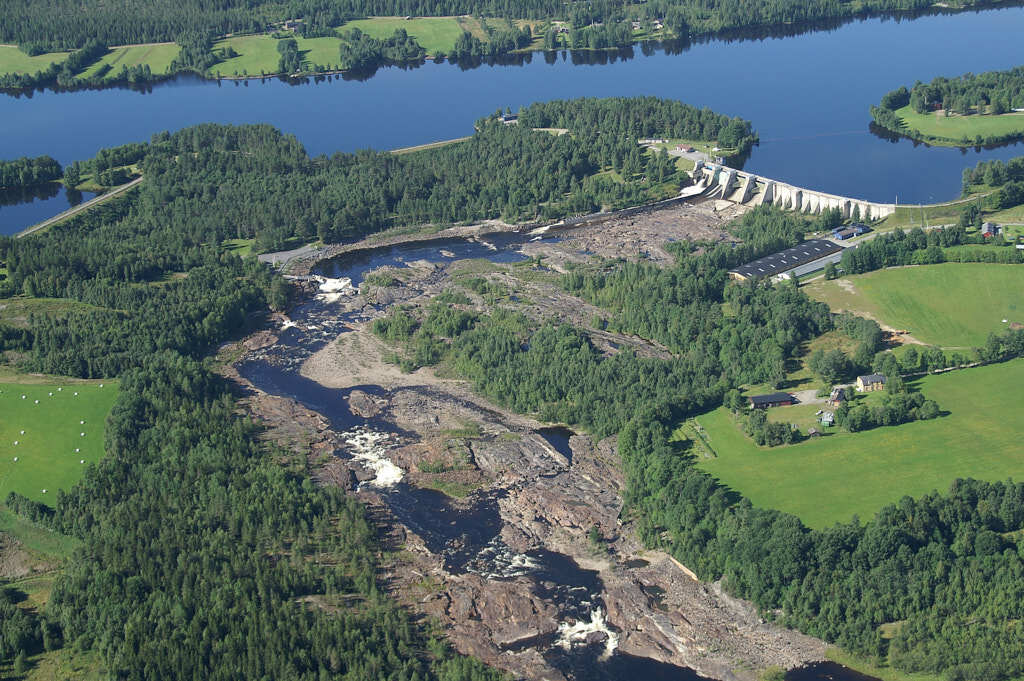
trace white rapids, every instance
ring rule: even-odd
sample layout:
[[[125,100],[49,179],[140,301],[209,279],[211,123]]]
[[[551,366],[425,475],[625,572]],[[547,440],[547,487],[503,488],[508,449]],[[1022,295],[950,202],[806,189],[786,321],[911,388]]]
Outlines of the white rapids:
[[[605,646],[601,659],[606,659],[613,654],[618,645],[618,636],[608,626],[604,613],[599,607],[591,611],[591,622],[577,622],[573,624],[563,623],[559,624],[559,638],[557,644],[567,651],[571,650],[573,643],[584,643],[589,633],[602,632],[606,635]]]
[[[361,428],[357,428],[344,433],[345,441],[348,446],[349,454],[367,468],[375,472],[375,478],[365,483],[376,487],[384,488],[394,486],[403,479],[404,473],[401,468],[384,456],[388,449],[381,444],[389,438],[388,434]]]
[[[348,277],[335,278],[319,277],[315,277],[320,283],[318,290],[321,292],[317,295],[317,299],[325,302],[332,303],[337,301],[346,296],[355,295],[358,291],[352,284],[352,280]]]

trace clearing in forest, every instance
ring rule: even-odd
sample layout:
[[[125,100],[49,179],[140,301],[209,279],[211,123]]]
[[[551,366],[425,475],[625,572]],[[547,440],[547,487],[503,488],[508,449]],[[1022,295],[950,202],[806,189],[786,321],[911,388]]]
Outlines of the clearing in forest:
[[[87,465],[96,462],[103,456],[105,420],[117,396],[118,382],[106,380],[86,383],[62,382],[36,383],[32,384],[0,382],[0,504],[11,491],[52,506],[55,502],[58,489],[67,490],[78,481]]]

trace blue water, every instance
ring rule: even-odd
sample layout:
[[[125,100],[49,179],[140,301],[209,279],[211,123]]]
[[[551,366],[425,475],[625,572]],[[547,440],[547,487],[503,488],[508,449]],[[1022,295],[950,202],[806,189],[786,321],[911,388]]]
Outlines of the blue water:
[[[41,187],[19,190],[0,191],[0,235],[14,234],[27,227],[47,219],[96,196],[94,192],[70,192],[62,186],[55,184],[49,184]]]
[[[893,143],[870,133],[868,108],[890,89],[932,77],[1007,68],[1021,63],[1020,36],[1024,34],[1024,8],[1014,7],[904,20],[873,18],[791,37],[701,43],[675,54],[635,47],[633,57],[599,65],[574,65],[570,55],[531,55],[528,64],[464,70],[450,63],[429,63],[418,69],[385,68],[364,82],[340,80],[294,85],[276,80],[221,83],[183,77],[143,92],[115,89],[69,93],[38,92],[29,97],[0,97],[0,158],[49,154],[63,162],[91,157],[101,147],[148,139],[152,133],[210,121],[234,123],[267,122],[296,135],[313,155],[368,148],[396,148],[470,134],[474,120],[507,106],[514,110],[533,101],[581,96],[656,95],[751,119],[763,140],[745,164],[747,170],[809,188],[876,201],[927,202],[951,199],[959,193],[962,169],[980,160],[1024,155],[1022,144],[984,151],[931,148],[904,140]],[[5,208],[0,208],[0,225],[5,222]]]

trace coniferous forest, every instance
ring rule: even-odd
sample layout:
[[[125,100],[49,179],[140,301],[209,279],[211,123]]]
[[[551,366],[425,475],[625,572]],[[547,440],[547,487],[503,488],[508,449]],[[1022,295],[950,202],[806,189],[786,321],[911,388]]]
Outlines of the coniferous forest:
[[[286,454],[257,443],[255,427],[237,413],[227,385],[202,362],[219,343],[248,329],[263,311],[288,305],[284,281],[251,259],[243,260],[220,247],[225,239],[249,238],[269,250],[294,237],[347,242],[388,227],[500,217],[526,221],[646,200],[658,183],[681,180],[659,154],[640,155],[636,137],[654,132],[751,144],[755,136],[747,122],[650,98],[558,102],[524,110],[519,126],[484,118],[468,142],[402,156],[369,152],[310,158],[296,140],[267,126],[201,126],[155,136],[138,161],[145,181],[122,196],[27,239],[0,239],[0,257],[8,271],[0,295],[48,296],[73,303],[66,317],[33,316],[25,329],[0,325],[0,344],[25,370],[86,377],[121,376],[121,393],[107,424],[106,457],[50,509],[13,495],[7,507],[83,542],[56,585],[45,617],[24,616],[0,590],[0,659],[59,645],[97,652],[113,675],[127,679],[321,678],[443,680],[496,679],[495,673],[449,651],[377,590],[374,531],[360,508],[340,493],[316,486]],[[729,227],[742,244],[677,244],[670,267],[611,261],[564,275],[563,289],[608,311],[610,328],[658,341],[671,351],[671,359],[640,358],[627,350],[606,358],[572,326],[532,323],[514,312],[468,315],[442,300],[423,319],[397,316],[377,325],[380,334],[411,344],[421,365],[445,359],[481,393],[510,408],[577,425],[599,436],[615,435],[627,478],[626,503],[644,542],[670,552],[706,579],[722,578],[729,593],[752,600],[767,617],[908,671],[942,672],[951,680],[1001,681],[1024,674],[1024,484],[958,481],[947,492],[901,501],[871,517],[813,532],[792,515],[758,508],[698,469],[685,445],[669,440],[673,423],[719,405],[738,384],[777,381],[798,345],[836,327],[860,328],[793,286],[731,283],[727,269],[800,241],[812,225],[802,217],[760,207]],[[986,362],[1024,355],[1024,330],[992,338]],[[620,168],[622,184],[597,183],[593,176],[606,167]],[[564,136],[530,130],[530,123],[569,129]]]

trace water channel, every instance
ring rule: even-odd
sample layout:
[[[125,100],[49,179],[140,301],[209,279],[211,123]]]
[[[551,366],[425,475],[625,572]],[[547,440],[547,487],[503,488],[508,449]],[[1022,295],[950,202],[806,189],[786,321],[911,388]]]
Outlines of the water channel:
[[[808,188],[881,202],[924,203],[952,199],[959,194],[962,169],[984,159],[1024,155],[1021,144],[989,149],[932,148],[906,140],[893,140],[872,133],[868,108],[894,87],[939,76],[1008,68],[1020,64],[1020,35],[1024,35],[1024,8],[1016,6],[955,14],[938,14],[911,19],[873,18],[820,27],[790,36],[721,39],[666,49],[639,45],[623,52],[582,57],[564,53],[526,55],[522,63],[465,69],[449,63],[427,63],[418,68],[383,68],[367,80],[326,79],[295,84],[275,79],[222,82],[183,77],[140,91],[117,88],[67,93],[35,92],[28,96],[0,96],[0,159],[49,154],[63,163],[92,157],[99,148],[148,139],[154,133],[211,121],[227,123],[267,122],[297,136],[311,154],[403,147],[470,134],[474,120],[508,106],[514,110],[533,101],[584,96],[657,95],[751,119],[762,140],[744,165],[752,172]],[[0,234],[13,233],[66,207],[35,202],[35,209],[16,212],[0,205]]]

